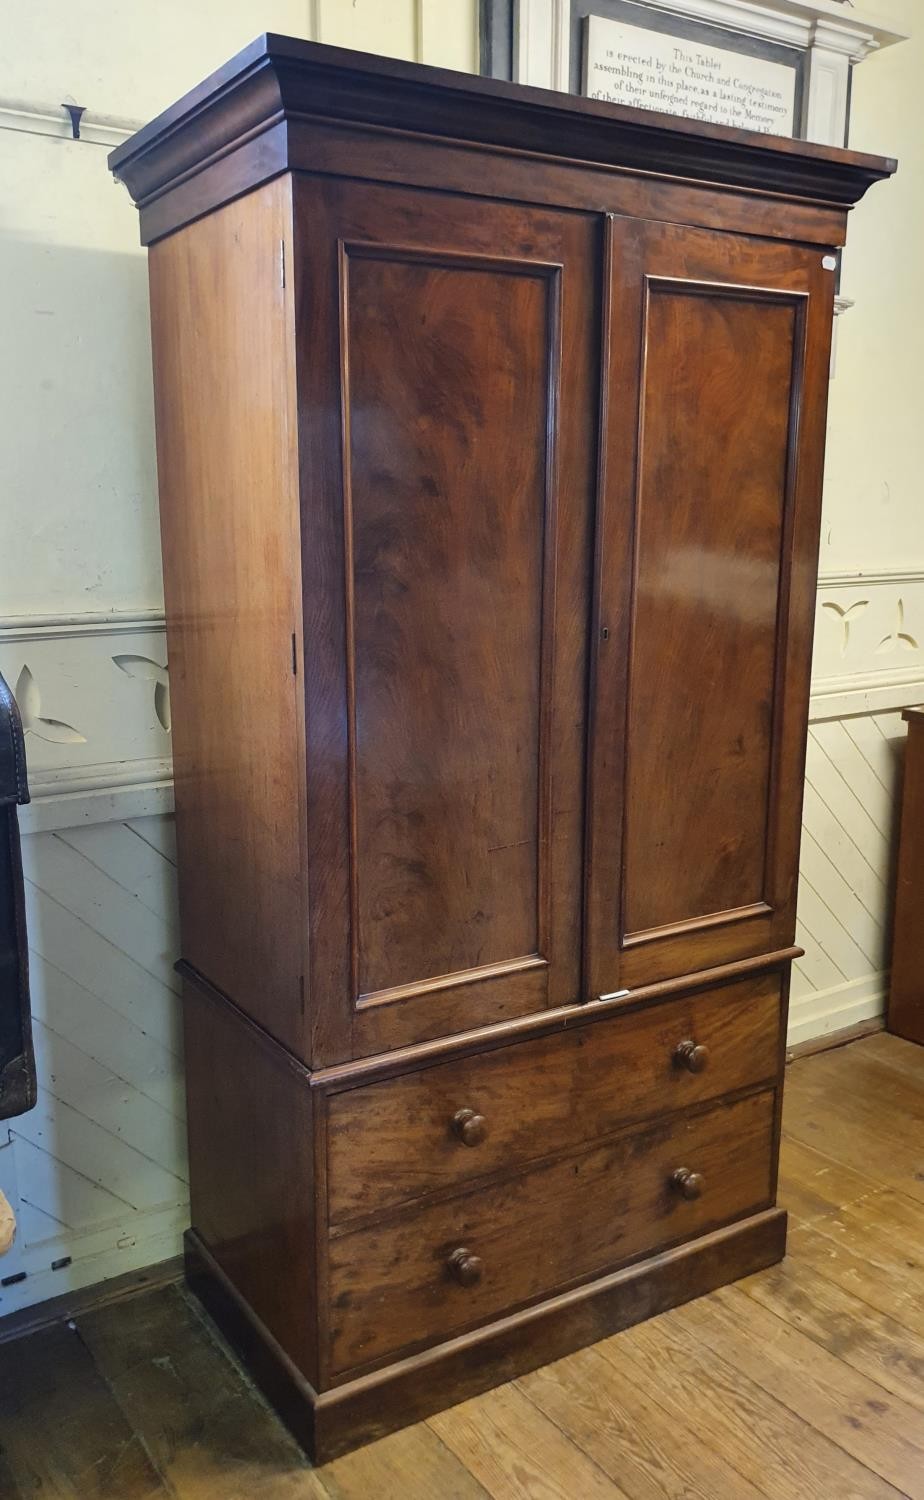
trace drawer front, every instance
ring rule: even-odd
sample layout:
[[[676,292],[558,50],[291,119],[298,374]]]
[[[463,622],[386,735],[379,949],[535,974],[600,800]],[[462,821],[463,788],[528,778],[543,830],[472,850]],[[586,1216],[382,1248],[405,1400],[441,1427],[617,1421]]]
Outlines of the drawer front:
[[[512,1044],[334,1095],[329,1101],[329,1212],[331,1224],[340,1224],[422,1196],[595,1141],[633,1121],[682,1109],[776,1078],[779,1062],[781,976],[775,973],[649,1005],[643,1009],[577,1025],[567,1031]]]
[[[775,1094],[772,1090],[700,1112],[632,1130],[590,1151],[542,1166],[513,1179],[393,1216],[390,1222],[333,1237],[330,1243],[330,1326],[332,1369],[338,1373],[364,1366],[398,1350],[439,1341],[660,1247],[685,1240],[770,1203]]]

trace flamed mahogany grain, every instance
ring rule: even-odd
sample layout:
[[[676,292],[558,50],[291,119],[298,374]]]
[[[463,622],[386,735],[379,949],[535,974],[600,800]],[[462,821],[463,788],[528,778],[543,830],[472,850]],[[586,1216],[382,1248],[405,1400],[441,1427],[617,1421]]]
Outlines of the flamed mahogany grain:
[[[633,1257],[688,1238],[767,1205],[771,1194],[771,1160],[775,1099],[771,1091],[712,1108],[703,1114],[651,1123],[585,1153],[447,1201],[385,1218],[375,1226],[333,1239],[330,1244],[331,1364],[337,1372],[369,1364],[404,1347],[432,1343],[529,1301],[614,1267]],[[458,1247],[482,1261],[483,1273],[473,1285],[459,1286],[446,1262]],[[672,1183],[672,1173],[681,1168],[700,1172],[705,1180],[701,1196],[687,1201]]]
[[[541,680],[544,560],[551,536],[548,430],[558,378],[557,268],[419,251],[412,259],[384,245],[345,250],[344,279],[348,472],[353,594],[355,857],[357,888],[358,994],[365,995],[544,951],[538,904],[543,737]]]
[[[336,1093],[329,1099],[328,1206],[332,1225],[367,1216],[435,1190],[462,1187],[478,1178],[590,1142],[633,1120],[682,1109],[776,1076],[780,1023],[780,979],[772,974],[672,1000],[556,1034],[443,1063],[385,1081]],[[459,1109],[476,1110],[484,1132],[474,1145],[465,1145],[451,1126]],[[708,1054],[701,1072],[691,1072],[676,1053],[683,1042],[693,1042]]]
[[[784,294],[772,302],[740,290],[652,281],[647,302],[636,525],[636,574],[627,717],[632,727],[627,748],[624,922],[626,936],[766,901],[765,872],[776,641],[795,341],[799,324],[798,310]]]
[[[606,249],[611,317],[603,398],[606,424],[597,533],[596,631],[586,887],[587,960],[591,993],[609,992],[791,944],[794,935],[796,876],[806,730],[833,284],[815,250],[679,226],[613,220]]]

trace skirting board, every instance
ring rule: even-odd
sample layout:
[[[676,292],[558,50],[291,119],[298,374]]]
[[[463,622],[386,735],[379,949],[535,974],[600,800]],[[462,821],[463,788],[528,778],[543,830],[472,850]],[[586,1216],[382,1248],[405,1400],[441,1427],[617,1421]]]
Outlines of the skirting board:
[[[128,1243],[119,1246],[119,1225],[91,1226],[86,1232],[66,1231],[51,1252],[48,1243],[27,1247],[17,1256],[17,1241],[9,1255],[0,1260],[0,1276],[25,1274],[23,1279],[0,1289],[0,1340],[13,1319],[42,1314],[45,1308],[65,1298],[94,1297],[101,1295],[107,1286],[120,1283],[125,1277],[145,1276],[150,1268],[177,1259],[182,1249],[182,1235],[189,1222],[188,1205],[139,1215]],[[68,1258],[68,1263],[52,1270],[53,1254]]]
[[[97,1308],[177,1282],[183,1277],[183,1256],[174,1257],[50,1298],[33,1306],[25,1307],[0,1319],[0,1344],[32,1334],[61,1321],[76,1319]]]
[[[774,1208],[564,1293],[498,1321],[318,1395],[238,1293],[194,1231],[186,1235],[186,1267],[189,1284],[247,1366],[249,1372],[315,1463],[320,1463],[598,1341],[618,1331],[778,1262],[785,1253],[787,1213]]]
[[[837,1032],[882,1015],[887,997],[889,976],[887,971],[868,975],[829,989],[791,997],[790,1004],[787,1046],[795,1047],[806,1041]]]
[[[809,1056],[816,1056],[823,1052],[835,1050],[875,1034],[884,1030],[884,1017],[876,1017],[841,1030],[808,1040],[793,1047],[787,1047],[787,1064]]]

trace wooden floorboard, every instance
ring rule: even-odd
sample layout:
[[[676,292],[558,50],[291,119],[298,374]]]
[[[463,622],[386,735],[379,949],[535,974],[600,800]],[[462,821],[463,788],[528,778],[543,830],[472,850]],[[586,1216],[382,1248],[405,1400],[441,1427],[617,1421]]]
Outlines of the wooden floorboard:
[[[651,1321],[313,1471],[181,1286],[162,1286],[107,1305],[81,1309],[74,1318],[0,1346],[0,1500],[143,1500],[164,1495],[181,1500],[638,1500],[924,1500],[924,1050],[882,1033],[823,1054],[798,1058],[788,1070],[780,1199],[792,1212],[789,1253],[783,1264]]]
[[[151,1461],[140,1438],[117,1403],[76,1330],[64,1323],[4,1346],[0,1367],[0,1448],[11,1477],[14,1497],[48,1496],[100,1500],[152,1500],[170,1493]]]

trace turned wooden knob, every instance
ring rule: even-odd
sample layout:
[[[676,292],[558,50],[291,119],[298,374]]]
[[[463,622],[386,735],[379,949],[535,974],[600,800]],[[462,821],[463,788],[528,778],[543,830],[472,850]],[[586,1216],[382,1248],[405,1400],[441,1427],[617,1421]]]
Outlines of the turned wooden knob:
[[[697,1043],[690,1038],[679,1043],[674,1052],[674,1060],[676,1065],[685,1068],[692,1073],[700,1073],[707,1067],[709,1059],[709,1050],[707,1046]]]
[[[481,1282],[483,1271],[483,1263],[480,1257],[471,1253],[467,1248],[461,1247],[454,1250],[449,1257],[447,1262],[450,1272],[456,1281],[463,1287],[471,1287]]]
[[[461,1143],[469,1147],[474,1147],[483,1142],[487,1134],[487,1123],[484,1117],[470,1108],[464,1108],[457,1111],[452,1118],[451,1124],[453,1132]]]
[[[672,1173],[671,1184],[681,1197],[691,1201],[700,1198],[704,1190],[705,1180],[701,1173],[685,1168],[678,1168]]]

